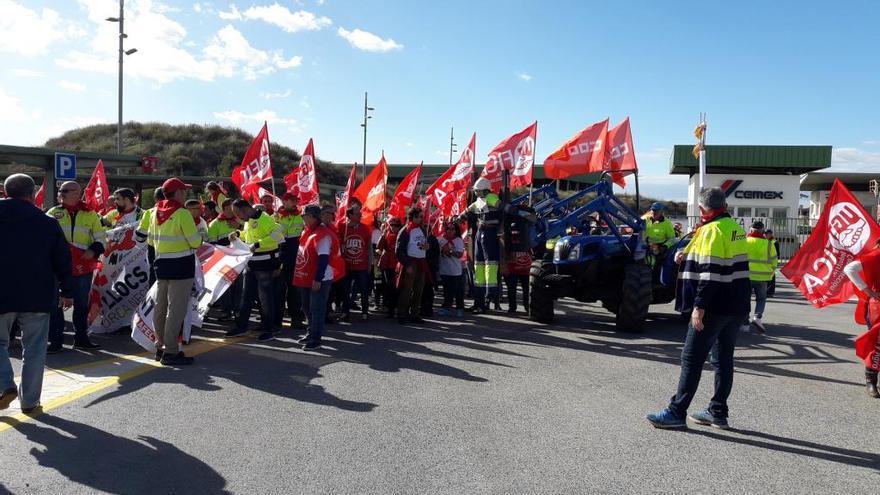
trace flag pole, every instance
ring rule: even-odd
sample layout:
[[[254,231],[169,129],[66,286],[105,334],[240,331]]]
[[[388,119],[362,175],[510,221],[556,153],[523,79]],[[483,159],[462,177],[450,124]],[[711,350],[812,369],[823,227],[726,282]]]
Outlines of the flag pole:
[[[699,126],[701,130],[699,138],[699,178],[698,191],[702,191],[705,186],[706,162],[705,141],[707,128],[706,121],[706,117],[705,113],[701,113]]]

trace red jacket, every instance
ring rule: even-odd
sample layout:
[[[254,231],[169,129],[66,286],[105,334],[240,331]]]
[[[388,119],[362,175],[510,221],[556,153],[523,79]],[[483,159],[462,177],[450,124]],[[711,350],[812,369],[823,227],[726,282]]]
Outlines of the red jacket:
[[[356,227],[349,224],[344,224],[339,226],[340,237],[342,237],[342,254],[345,260],[346,268],[353,271],[368,271],[370,266],[371,232],[363,223],[358,223]]]
[[[387,269],[396,269],[398,262],[395,251],[397,235],[398,235],[397,231],[390,229],[381,238],[377,246],[381,253],[379,260],[379,268],[384,270]]]

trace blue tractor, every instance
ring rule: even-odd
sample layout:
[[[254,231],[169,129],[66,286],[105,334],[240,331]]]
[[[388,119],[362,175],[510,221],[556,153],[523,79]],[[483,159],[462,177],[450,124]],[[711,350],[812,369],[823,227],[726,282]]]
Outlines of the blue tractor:
[[[600,302],[604,308],[616,315],[616,326],[620,331],[642,332],[650,304],[665,304],[675,299],[676,265],[673,260],[675,251],[683,247],[684,242],[664,253],[653,253],[645,241],[645,221],[613,194],[612,185],[606,174],[598,183],[565,198],[559,196],[553,183],[531,192],[533,207],[537,220],[530,230],[531,243],[535,255],[530,274],[530,294],[529,315],[532,320],[545,323],[554,320],[554,300],[567,297],[583,302]],[[530,195],[525,195],[512,200],[513,204],[523,207]]]

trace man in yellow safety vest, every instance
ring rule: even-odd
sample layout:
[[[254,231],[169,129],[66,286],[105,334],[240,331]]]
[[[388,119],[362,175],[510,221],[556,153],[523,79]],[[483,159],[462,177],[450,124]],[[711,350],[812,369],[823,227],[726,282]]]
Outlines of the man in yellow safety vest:
[[[755,305],[753,317],[741,329],[747,331],[750,327],[762,334],[766,332],[762,319],[766,303],[768,286],[774,275],[778,262],[778,255],[774,243],[766,238],[763,222],[755,220],[752,225],[746,240],[748,253],[751,289],[755,296]]]

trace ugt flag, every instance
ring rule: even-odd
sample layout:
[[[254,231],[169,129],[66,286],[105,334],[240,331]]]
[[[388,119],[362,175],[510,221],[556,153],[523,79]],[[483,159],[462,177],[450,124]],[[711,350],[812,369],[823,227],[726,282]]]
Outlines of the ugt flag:
[[[468,190],[471,184],[474,166],[475,148],[475,132],[469,143],[468,147],[463,150],[458,161],[443,174],[425,191],[425,195],[431,198],[432,202],[441,209],[447,201],[447,197],[454,192],[461,189]]]
[[[790,261],[781,271],[802,293],[813,306],[818,308],[846,301],[855,294],[855,288],[843,271],[844,267],[861,254],[865,249],[874,246],[880,236],[880,228],[846,187],[836,178],[825,207],[812,233]]]
[[[110,193],[102,160],[99,160],[94,170],[91,178],[84,192],[84,203],[92,210],[104,214],[110,210],[109,205]]]
[[[534,162],[535,144],[537,129],[537,120],[532,125],[502,141],[490,151],[487,162],[480,176],[487,179],[491,182],[491,190],[496,193],[501,190],[503,183],[502,173],[506,170],[510,172],[510,186],[515,187],[531,183]]]
[[[354,193],[357,170],[357,164],[353,164],[346,187],[341,196],[337,198],[337,204],[336,223],[345,220],[345,215],[350,203],[350,199]]]
[[[296,193],[298,197],[298,205],[300,208],[313,204],[319,204],[320,200],[315,161],[313,140],[310,138],[307,146],[302,155],[299,166],[285,178],[285,182],[289,190],[287,191]]]
[[[355,190],[354,197],[361,201],[362,207],[362,223],[369,226],[373,224],[374,214],[381,211],[385,207],[388,172],[386,160],[383,153],[377,166],[365,178],[363,183]]]
[[[395,217],[404,220],[406,215],[406,208],[412,204],[414,199],[415,193],[420,177],[422,169],[422,162],[421,164],[408,174],[400,183],[396,189],[389,208],[389,217]]]
[[[240,165],[233,170],[232,180],[236,185],[244,198],[248,198],[256,202],[260,200],[256,197],[257,191],[253,186],[258,183],[273,177],[269,147],[269,139],[267,125],[264,121],[264,125],[248,148]]]

